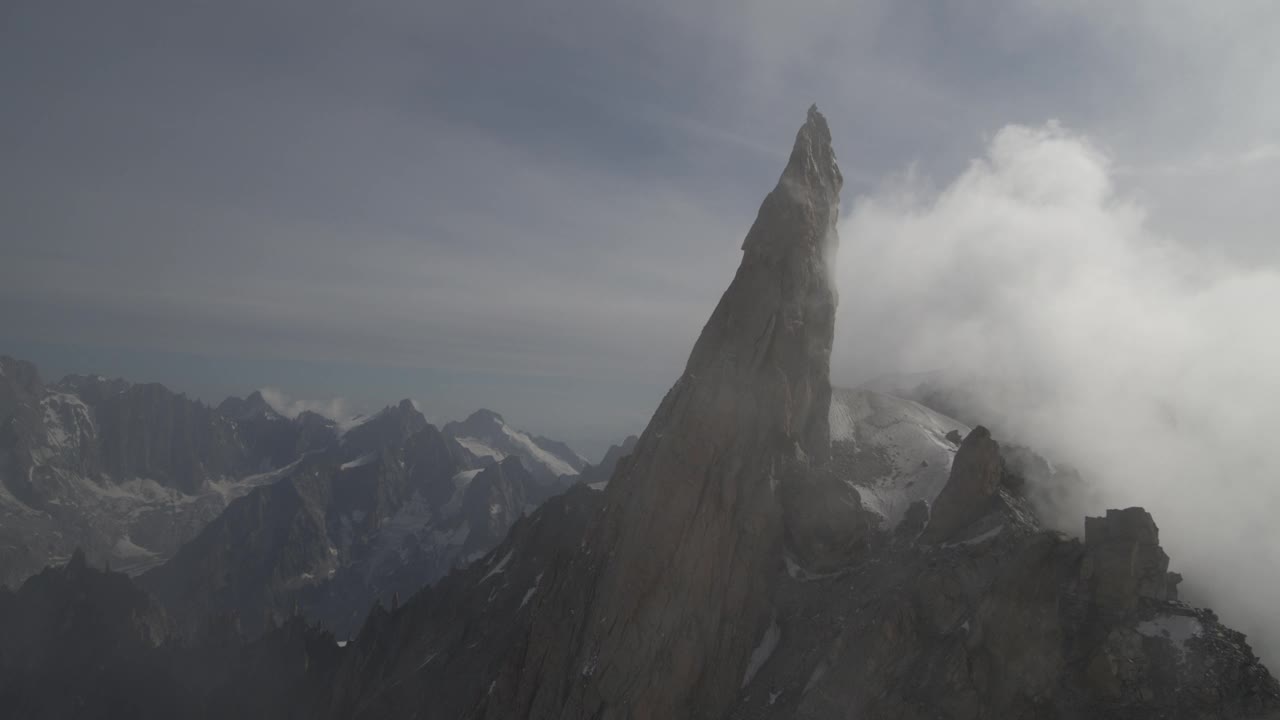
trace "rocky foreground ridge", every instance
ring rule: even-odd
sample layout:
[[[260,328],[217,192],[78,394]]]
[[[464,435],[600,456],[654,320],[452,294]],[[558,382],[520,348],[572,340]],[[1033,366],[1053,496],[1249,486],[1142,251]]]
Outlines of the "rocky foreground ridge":
[[[828,367],[836,299],[829,275],[841,181],[825,120],[814,107],[799,132],[789,162],[744,242],[742,265],[698,339],[685,370],[603,490],[577,484],[516,523],[490,554],[390,609],[376,608],[353,641],[339,650],[330,636],[290,621],[251,645],[206,640],[224,654],[195,649],[206,670],[198,683],[183,679],[197,661],[163,643],[151,653],[175,653],[173,686],[188,688],[176,701],[192,716],[379,718],[807,718],[1280,718],[1280,688],[1240,635],[1221,625],[1212,612],[1182,604],[1152,517],[1137,507],[1086,520],[1083,541],[1041,527],[1032,498],[1045,479],[1029,450],[1003,447],[983,426],[970,427],[911,401],[865,390],[831,392]],[[25,601],[31,582],[14,598],[0,594],[0,620]],[[45,579],[100,582],[90,571]],[[158,619],[138,625],[145,634],[164,624]]]

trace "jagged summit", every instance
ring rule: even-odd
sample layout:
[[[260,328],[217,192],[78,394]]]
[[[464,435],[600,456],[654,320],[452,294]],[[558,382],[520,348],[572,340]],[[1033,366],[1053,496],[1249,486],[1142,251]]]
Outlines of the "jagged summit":
[[[769,622],[771,586],[781,565],[782,523],[775,487],[828,455],[829,365],[836,299],[827,268],[834,245],[841,179],[824,118],[813,108],[798,134],[792,156],[775,189],[767,196],[743,245],[743,261],[695,344],[683,374],[664,398],[625,466],[620,467],[606,490],[607,511],[585,546],[610,562],[589,566],[556,589],[570,607],[591,598],[576,616],[579,630],[560,629],[556,642],[585,674],[585,683],[573,681],[558,670],[522,668],[519,684],[503,691],[527,698],[517,715],[572,717],[713,717],[722,712],[736,693],[753,646]]]
[[[762,204],[760,216],[786,209],[787,203],[781,198],[775,199],[781,192],[794,195],[790,200],[812,213],[809,224],[814,228],[833,227],[838,210],[839,191],[844,181],[837,164],[829,127],[825,118],[815,104],[809,108],[805,122],[799,130],[788,161],[777,187]],[[834,238],[832,234],[824,232],[814,235],[798,233],[781,237],[776,234],[751,232],[744,241],[743,250],[758,249],[761,244],[782,240],[788,242],[813,242]],[[822,190],[835,188],[834,197]]]
[[[229,397],[222,401],[216,408],[219,413],[237,420],[243,420],[255,418],[261,418],[274,419],[282,417],[276,409],[266,400],[261,391],[255,390],[244,398]]]

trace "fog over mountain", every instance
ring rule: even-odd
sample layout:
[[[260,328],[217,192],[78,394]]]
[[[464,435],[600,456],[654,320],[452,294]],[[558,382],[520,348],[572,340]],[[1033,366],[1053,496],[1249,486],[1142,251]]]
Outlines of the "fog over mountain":
[[[1273,518],[1280,503],[1280,462],[1271,436],[1280,396],[1280,332],[1270,316],[1280,305],[1280,273],[1275,266],[1232,262],[1210,249],[1175,243],[1150,226],[1143,202],[1117,189],[1115,162],[1089,138],[1054,124],[1004,127],[961,175],[933,187],[910,173],[855,201],[843,225],[838,277],[842,303],[832,372],[835,382],[941,369],[975,406],[970,411],[1005,435],[1079,468],[1088,484],[1062,508],[1061,528],[1079,535],[1083,513],[1141,503],[1159,517],[1167,548],[1188,580],[1185,589],[1248,633],[1267,660],[1280,663],[1280,532]]]

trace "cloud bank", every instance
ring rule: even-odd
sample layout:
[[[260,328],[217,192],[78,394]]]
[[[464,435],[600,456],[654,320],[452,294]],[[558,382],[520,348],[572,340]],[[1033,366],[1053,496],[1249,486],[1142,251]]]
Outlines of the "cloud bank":
[[[1280,629],[1273,610],[1280,605],[1280,456],[1273,450],[1280,391],[1280,332],[1273,315],[1280,306],[1280,274],[1274,267],[1233,265],[1208,253],[1214,238],[1197,247],[1172,242],[1152,230],[1141,205],[1117,190],[1115,171],[1107,155],[1081,136],[1050,123],[1041,127],[1007,126],[991,139],[985,154],[940,190],[909,173],[856,202],[844,223],[837,273],[841,296],[834,379],[841,384],[862,381],[881,373],[943,369],[982,401],[981,418],[1000,434],[1079,467],[1088,483],[1056,522],[1079,534],[1085,513],[1099,514],[1109,507],[1143,506],[1153,513],[1175,570],[1185,574],[1184,596],[1217,609],[1224,619],[1247,633],[1263,658],[1280,666]]]

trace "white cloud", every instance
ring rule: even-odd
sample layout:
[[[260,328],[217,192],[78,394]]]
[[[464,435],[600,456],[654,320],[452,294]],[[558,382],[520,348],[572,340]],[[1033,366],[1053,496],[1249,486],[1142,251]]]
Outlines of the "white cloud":
[[[989,400],[984,419],[1001,433],[1081,467],[1094,485],[1071,511],[1070,525],[1081,528],[1081,514],[1137,504],[1150,509],[1160,526],[1162,542],[1198,600],[1212,604],[1227,621],[1243,629],[1272,664],[1280,662],[1280,631],[1273,612],[1280,604],[1280,459],[1272,447],[1280,401],[1280,335],[1273,315],[1280,306],[1280,272],[1269,266],[1236,267],[1153,233],[1142,207],[1117,193],[1109,158],[1084,138],[1052,124],[1042,127],[1008,126],[994,136],[986,153],[940,192],[930,193],[911,179],[858,201],[840,231],[844,240],[838,265],[841,299],[834,380],[853,383],[881,372],[946,368],[971,382],[970,389]]]
[[[262,387],[259,391],[267,403],[280,414],[290,418],[295,418],[303,412],[311,411],[333,420],[340,420],[345,419],[351,415],[351,410],[343,398],[337,397],[326,400],[308,400],[289,397],[286,393],[279,389],[271,387]]]

